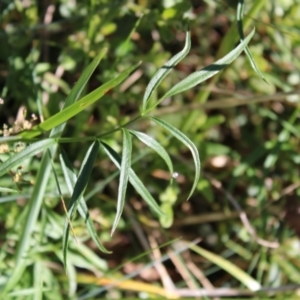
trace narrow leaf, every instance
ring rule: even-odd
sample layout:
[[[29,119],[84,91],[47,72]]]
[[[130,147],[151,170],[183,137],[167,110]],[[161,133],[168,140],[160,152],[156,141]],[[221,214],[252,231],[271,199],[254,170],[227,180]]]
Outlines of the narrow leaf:
[[[132,169],[130,167],[129,174],[129,180],[132,185],[145,201],[153,210],[156,214],[160,215],[164,215],[159,206],[156,202],[155,200],[141,181]],[[120,157],[110,146],[103,142],[101,142],[102,147],[103,146],[104,150],[116,166],[120,169],[120,165],[121,159]]]
[[[19,193],[19,191],[18,190],[14,190],[9,188],[0,187],[0,192],[7,193]]]
[[[131,136],[128,130],[124,129],[122,129],[123,133],[123,142],[122,159],[120,169],[120,176],[118,192],[117,209],[117,210],[114,222],[111,233],[111,235],[113,234],[118,224],[122,214],[125,202],[125,199],[128,182],[129,177],[129,173],[131,166],[132,141]]]
[[[240,37],[240,39],[241,43],[244,39],[243,26],[243,20],[244,4],[244,0],[238,0],[237,11],[237,22],[238,30]],[[257,66],[252,56],[248,47],[247,45],[244,50],[250,62],[251,66],[256,73],[266,82],[267,82],[265,78]]]
[[[20,139],[20,137],[18,136],[4,136],[0,137],[0,144],[5,143],[13,142],[15,141],[19,141]]]
[[[111,174],[103,180],[95,185],[97,186],[93,188],[85,197],[86,201],[87,201],[96,194],[100,193],[105,187],[107,185],[115,178],[119,175],[119,170],[117,170]],[[148,154],[150,153],[150,149],[144,149],[146,150],[137,155],[136,154],[132,160],[132,165],[138,162],[144,157]]]
[[[61,110],[63,110],[78,100],[88,81],[99,64],[103,57],[106,53],[108,48],[104,48],[93,60],[84,70],[80,77],[72,89],[65,102],[64,105]],[[51,136],[60,136],[62,132],[64,129],[64,123],[61,124],[61,125],[54,128],[53,129],[51,133]]]
[[[52,145],[56,143],[56,139],[44,139],[46,140],[39,141],[32,144],[31,144],[21,151],[13,156],[2,163],[0,165],[0,177],[11,169],[20,164],[25,160],[47,149]]]
[[[135,33],[143,17],[143,14],[140,14],[137,19],[129,34],[127,35],[126,39],[121,42],[116,51],[116,59],[114,62],[113,68],[111,69],[115,69],[115,66],[119,64],[120,59],[125,55],[126,55],[128,47],[131,42],[133,34]]]
[[[79,200],[78,212],[85,222],[90,235],[95,243],[102,252],[107,253],[111,253],[107,250],[106,250],[99,240],[97,236],[97,233],[92,220],[90,217],[90,215],[84,198],[81,196]],[[75,185],[77,180],[77,177],[75,173],[72,168],[72,166],[65,152],[61,148],[60,160],[65,180],[70,194],[73,194]]]
[[[171,175],[172,177],[173,171],[173,165],[169,155],[164,148],[158,142],[148,135],[144,134],[144,133],[132,130],[129,131],[135,136],[142,142],[151,148],[164,160],[168,167]]]
[[[84,70],[80,77],[72,89],[66,100],[62,109],[62,110],[69,106],[77,101],[86,85],[88,81],[92,75],[94,71],[99,64],[103,57],[106,53],[107,52],[107,48],[106,48],[102,50]]]
[[[166,62],[164,66],[158,70],[156,74],[153,76],[148,85],[145,92],[143,99],[143,113],[146,109],[148,100],[150,99],[151,95],[153,92],[161,82],[172,70],[188,53],[190,50],[191,45],[190,30],[187,30],[186,34],[185,45],[182,51],[181,51],[170,59],[168,62]]]
[[[88,150],[82,163],[77,180],[75,184],[74,189],[68,208],[68,216],[71,222],[79,204],[80,198],[82,197],[87,185],[93,166],[95,160],[98,153],[99,147],[99,141],[95,141]],[[68,242],[69,238],[70,226],[68,220],[66,220],[65,223],[63,237],[63,250],[64,264],[66,268]]]
[[[82,98],[51,117],[42,123],[35,126],[29,131],[25,131],[20,134],[20,138],[31,138],[36,136],[44,132],[48,131],[57,126],[67,121],[103,97],[108,91],[116,86],[126,79],[130,74],[139,64],[138,63],[119,74],[116,78],[110,80],[98,88]]]
[[[194,245],[190,245],[189,248],[210,261],[217,265],[221,268],[229,273],[242,283],[248,288],[252,291],[256,291],[260,289],[261,285],[254,279],[248,274],[238,267],[230,262],[230,261],[220,256],[206,250],[198,246]]]
[[[165,129],[171,134],[179,140],[186,146],[189,148],[192,154],[195,166],[195,176],[193,185],[189,195],[188,198],[189,199],[193,193],[196,188],[197,185],[200,177],[200,173],[201,165],[198,150],[194,144],[189,138],[176,128],[170,124],[163,120],[155,117],[150,117],[151,121],[152,120]]]
[[[211,77],[217,73],[228,65],[237,58],[240,54],[245,48],[254,34],[254,29],[247,37],[247,38],[240,43],[237,47],[222,58],[214,63],[215,64],[210,65],[199,71],[194,72],[178,83],[165,94],[158,103],[164,99],[192,88],[202,82]]]
[[[49,152],[48,150],[49,155],[51,158],[51,163],[52,169],[56,183],[57,189],[60,196],[61,202],[63,206],[65,214],[66,214],[66,218],[71,230],[75,240],[78,244],[78,241],[75,235],[75,233],[71,223],[71,220],[69,219],[65,203],[61,189],[59,180],[55,167],[53,159],[51,156],[50,150]]]

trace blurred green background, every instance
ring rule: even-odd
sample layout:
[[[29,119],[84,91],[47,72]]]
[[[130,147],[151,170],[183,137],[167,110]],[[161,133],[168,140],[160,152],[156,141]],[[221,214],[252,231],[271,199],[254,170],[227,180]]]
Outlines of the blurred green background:
[[[9,299],[123,299],[136,297],[140,299],[200,297],[202,291],[203,299],[236,295],[249,298],[271,297],[278,299],[295,299],[299,297],[300,268],[299,134],[300,48],[300,1],[263,1],[247,0],[245,4],[244,27],[245,35],[255,26],[256,32],[248,47],[267,83],[256,74],[244,53],[218,75],[193,89],[163,101],[152,114],[168,121],[189,137],[198,148],[202,165],[201,178],[196,191],[187,203],[186,199],[193,183],[194,165],[188,148],[145,119],[132,124],[130,128],[145,132],[159,140],[172,157],[176,173],[173,184],[169,185],[169,176],[161,158],[136,141],[133,148],[134,169],[149,190],[160,202],[161,207],[169,213],[168,218],[157,219],[132,188],[128,188],[124,214],[114,235],[110,238],[110,230],[114,219],[118,185],[116,168],[103,154],[96,163],[85,196],[98,236],[113,253],[109,255],[101,253],[90,239],[83,221],[78,218],[73,223],[74,231],[80,242],[70,241],[68,278],[62,264],[61,240],[65,213],[58,194],[54,175],[49,181],[41,212],[30,242],[32,249],[28,254],[31,261],[20,280],[12,290]],[[160,85],[154,97],[162,96],[176,83],[191,73],[212,63],[232,50],[239,40],[236,21],[236,1],[166,0],[162,1],[48,0],[1,0],[0,5],[0,97],[5,101],[0,107],[0,120],[3,125],[3,133],[16,122],[24,125],[24,119],[37,124],[58,112],[78,78],[94,57],[105,47],[109,50],[90,80],[85,93],[91,91],[139,61],[141,65],[124,83],[107,93],[104,98],[69,121],[63,137],[84,137],[98,135],[132,119],[139,111],[146,86],[157,70],[170,58],[183,48],[188,19],[191,27],[192,49],[188,55]],[[26,209],[40,164],[38,156],[0,179],[0,187],[13,189],[15,193],[0,191],[0,285],[4,287],[15,265],[15,250],[22,233]],[[62,145],[75,169],[79,168],[89,144],[75,142]],[[105,141],[117,151],[121,151],[122,135],[118,132],[106,137]],[[58,176],[66,203],[69,198],[62,174],[57,163]],[[251,291],[251,279],[265,288],[259,292]],[[197,241],[200,248],[194,249],[183,243]],[[238,269],[252,276],[241,279]],[[210,256],[198,249],[205,249],[217,256]],[[1,153],[2,161],[13,155]],[[14,150],[19,146],[15,144],[10,147]]]

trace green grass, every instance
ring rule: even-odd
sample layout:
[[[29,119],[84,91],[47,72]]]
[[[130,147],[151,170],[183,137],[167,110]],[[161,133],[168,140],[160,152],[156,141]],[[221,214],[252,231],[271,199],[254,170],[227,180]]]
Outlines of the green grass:
[[[250,298],[271,297],[281,299],[297,297],[297,285],[300,277],[298,208],[299,180],[299,67],[299,0],[288,3],[284,1],[207,1],[197,5],[195,1],[114,1],[96,0],[76,2],[59,0],[53,3],[33,1],[1,2],[0,56],[1,120],[3,126],[0,153],[0,225],[1,230],[0,271],[0,299],[138,299],[203,297],[207,299],[236,296]]]

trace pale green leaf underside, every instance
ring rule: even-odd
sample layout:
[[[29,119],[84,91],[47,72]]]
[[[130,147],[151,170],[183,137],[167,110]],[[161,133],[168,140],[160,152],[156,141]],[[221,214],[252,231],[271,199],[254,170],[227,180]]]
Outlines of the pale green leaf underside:
[[[135,189],[141,196],[145,201],[153,210],[156,214],[160,215],[164,215],[165,214],[161,211],[159,206],[148,190],[132,169],[130,167],[129,174],[129,181]],[[121,165],[121,159],[120,157],[110,146],[103,142],[101,142],[102,147],[103,146],[104,150],[116,166],[120,169]]]
[[[230,52],[225,56],[219,60],[199,71],[197,71],[191,74],[178,83],[173,87],[161,98],[160,103],[164,99],[192,88],[216,74],[221,70],[227,66],[238,57],[245,48],[254,34],[255,30],[253,29],[251,33],[247,37],[247,38],[240,43],[235,49]]]
[[[190,32],[188,29],[186,33],[185,45],[182,51],[181,51],[170,59],[169,61],[165,63],[163,67],[159,69],[155,75],[153,76],[148,85],[144,94],[143,101],[143,113],[146,109],[148,100],[150,99],[151,95],[153,92],[162,81],[172,70],[188,53],[190,51],[191,43]]]
[[[148,135],[138,131],[130,130],[131,133],[138,138],[141,142],[145,144],[154,150],[165,162],[169,169],[170,173],[171,177],[173,173],[173,165],[169,155],[165,149],[154,139]]]
[[[176,128],[170,124],[163,120],[155,117],[148,117],[160,126],[167,130],[167,131],[179,140],[187,147],[189,148],[192,154],[195,166],[195,173],[194,182],[191,190],[189,194],[188,199],[190,198],[196,188],[197,185],[200,177],[200,173],[201,165],[198,150],[194,144],[189,138]]]
[[[131,165],[132,140],[129,131],[126,129],[122,129],[123,133],[123,144],[122,157],[120,169],[120,176],[118,192],[117,209],[117,210],[114,222],[111,233],[111,235],[113,234],[118,224],[122,214],[124,207],[125,203],[125,199],[128,182]]]

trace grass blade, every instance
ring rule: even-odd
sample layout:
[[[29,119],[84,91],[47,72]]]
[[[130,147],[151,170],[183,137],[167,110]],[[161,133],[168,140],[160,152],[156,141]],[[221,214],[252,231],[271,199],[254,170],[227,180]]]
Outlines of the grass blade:
[[[148,190],[141,181],[132,169],[130,167],[129,174],[129,180],[132,185],[145,201],[153,210],[156,214],[164,216],[164,215],[156,201],[149,192]],[[110,146],[103,142],[101,142],[102,147],[103,146],[104,150],[116,166],[120,169],[121,167],[121,159],[120,157]]]
[[[156,104],[156,105],[164,99],[192,88],[202,82],[216,74],[236,59],[245,48],[254,34],[255,30],[251,30],[253,31],[248,35],[246,39],[241,42],[235,49],[230,52],[225,56],[214,63],[214,64],[210,65],[199,71],[194,72],[178,83],[165,94]]]
[[[82,163],[81,169],[80,169],[77,180],[75,184],[72,196],[70,202],[68,206],[68,217],[71,222],[73,218],[79,204],[81,197],[82,197],[87,185],[93,166],[93,165],[98,153],[100,145],[99,141],[95,141],[88,150]],[[65,267],[66,267],[68,242],[69,239],[70,227],[68,220],[66,220],[65,223],[63,237],[63,258]]]
[[[138,63],[119,74],[117,77],[110,80],[98,88],[82,98],[51,117],[42,123],[35,126],[29,131],[22,132],[20,135],[21,138],[31,138],[36,136],[44,132],[46,132],[59,125],[67,121],[71,118],[75,116],[88,107],[103,97],[108,91],[116,86],[126,79],[130,74],[139,64]]]
[[[168,167],[171,175],[172,177],[173,171],[173,165],[169,155],[167,152],[158,142],[148,135],[138,131],[130,130],[131,134],[132,134],[135,136],[142,142],[151,148],[164,160]]]
[[[198,246],[194,245],[190,245],[189,248],[200,255],[204,257],[208,260],[219,266],[221,268],[229,273],[233,276],[240,282],[242,283],[248,288],[252,291],[256,291],[260,289],[262,287],[261,286],[258,281],[254,279],[248,274],[238,267],[230,262],[230,261],[220,256],[206,250]]]
[[[0,176],[4,175],[4,174],[17,165],[21,164],[25,160],[47,149],[52,145],[56,143],[56,139],[44,139],[46,140],[39,141],[29,145],[26,148],[0,164]]]
[[[79,200],[78,211],[80,215],[84,220],[90,235],[93,240],[100,250],[105,253],[111,253],[107,250],[106,250],[99,240],[97,236],[97,233],[92,220],[89,213],[85,200],[83,196],[81,196]],[[77,180],[77,177],[75,173],[72,168],[72,166],[64,150],[62,149],[61,148],[60,160],[65,180],[70,194],[73,194],[74,190],[74,187]]]
[[[117,211],[112,229],[111,234],[111,236],[114,232],[118,224],[122,214],[125,202],[125,199],[128,182],[129,177],[129,173],[131,166],[132,141],[131,136],[128,130],[124,129],[122,129],[123,133],[123,142],[122,159],[120,169],[120,176],[118,194],[117,207]]]
[[[143,106],[142,111],[144,112],[146,109],[148,100],[150,99],[151,95],[153,92],[161,82],[172,70],[188,53],[190,51],[191,43],[190,31],[189,28],[186,32],[185,46],[184,46],[183,50],[174,56],[167,62],[166,62],[164,66],[158,70],[156,74],[153,76],[148,85],[144,94],[143,101]]]
[[[179,140],[186,146],[189,148],[192,154],[195,166],[195,176],[193,185],[188,197],[188,199],[190,198],[196,188],[197,185],[200,177],[200,173],[201,165],[198,150],[194,144],[189,138],[176,128],[163,120],[155,117],[150,117],[151,121],[152,120],[165,129],[171,134]]]

